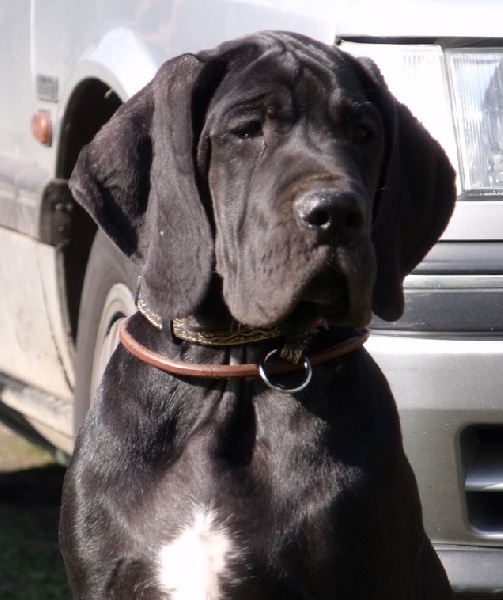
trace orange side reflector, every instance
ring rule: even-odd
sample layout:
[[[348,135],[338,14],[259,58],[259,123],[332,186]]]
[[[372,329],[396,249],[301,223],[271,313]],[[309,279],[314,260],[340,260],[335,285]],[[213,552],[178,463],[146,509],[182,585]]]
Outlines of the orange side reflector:
[[[49,111],[43,110],[39,110],[32,116],[31,123],[31,131],[34,138],[43,145],[50,146],[52,139],[52,125]]]

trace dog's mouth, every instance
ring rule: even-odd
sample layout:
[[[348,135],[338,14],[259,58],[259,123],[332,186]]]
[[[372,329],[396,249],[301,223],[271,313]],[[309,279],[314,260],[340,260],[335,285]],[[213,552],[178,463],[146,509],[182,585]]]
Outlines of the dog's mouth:
[[[310,330],[313,326],[317,326],[321,324],[336,325],[341,325],[344,321],[343,316],[345,311],[327,310],[323,307],[315,303],[307,301],[301,301],[283,323],[283,328],[288,332],[295,333]]]
[[[324,322],[333,326],[346,324],[350,305],[348,285],[345,277],[338,273],[332,273],[329,278],[324,275],[315,276],[302,292],[299,300],[290,314],[285,320],[285,328],[292,331],[298,331],[308,329],[317,323]]]
[[[287,329],[294,331],[308,329],[317,323],[324,322],[331,326],[351,326],[357,328],[364,328],[368,323],[371,316],[370,287],[362,286],[360,278],[351,276],[338,270],[329,267],[323,270],[312,278],[299,295],[299,299],[284,322]]]

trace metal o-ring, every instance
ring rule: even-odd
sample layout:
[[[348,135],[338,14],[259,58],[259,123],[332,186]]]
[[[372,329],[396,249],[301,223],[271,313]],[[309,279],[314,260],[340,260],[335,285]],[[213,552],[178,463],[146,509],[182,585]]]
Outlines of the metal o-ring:
[[[262,379],[267,386],[276,391],[287,394],[298,392],[306,388],[310,381],[312,376],[312,367],[308,358],[304,356],[305,380],[298,386],[293,388],[289,388],[279,385],[277,385],[271,382],[268,377],[265,370],[265,366],[268,360],[269,360],[278,353],[278,349],[274,349],[266,355],[259,365],[259,372]]]

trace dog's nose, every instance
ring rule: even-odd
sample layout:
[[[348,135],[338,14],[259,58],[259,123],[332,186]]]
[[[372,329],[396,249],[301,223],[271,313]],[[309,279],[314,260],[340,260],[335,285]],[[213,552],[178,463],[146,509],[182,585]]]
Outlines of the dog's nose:
[[[342,243],[351,241],[360,235],[363,231],[365,223],[365,208],[362,198],[356,194],[321,190],[301,197],[296,203],[296,208],[298,216],[302,225],[338,243]]]

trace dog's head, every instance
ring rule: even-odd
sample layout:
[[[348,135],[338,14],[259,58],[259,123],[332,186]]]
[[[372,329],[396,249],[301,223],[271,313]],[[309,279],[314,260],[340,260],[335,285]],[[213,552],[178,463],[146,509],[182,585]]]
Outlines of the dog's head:
[[[263,33],[225,44],[212,51],[175,58],[162,67],[152,82],[122,106],[80,156],[70,183],[75,197],[122,250],[142,267],[142,295],[146,304],[164,319],[187,316],[202,306],[211,282],[218,279],[228,311],[239,322],[256,326],[266,326],[289,320],[300,322],[323,318],[334,324],[366,325],[372,310],[385,320],[396,320],[403,312],[402,281],[439,238],[451,215],[455,196],[453,171],[443,151],[408,111],[392,97],[375,65],[367,59],[360,60],[301,36],[285,33]]]

